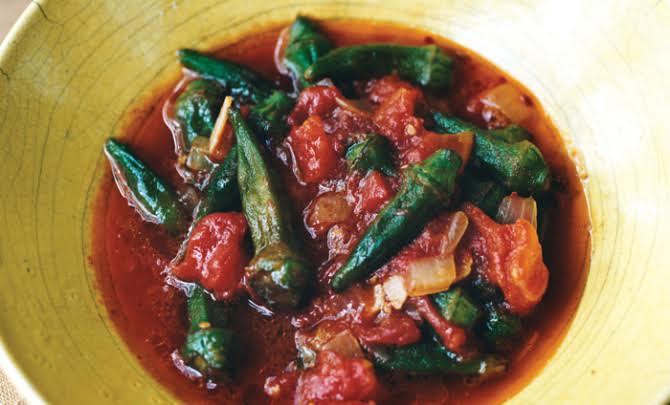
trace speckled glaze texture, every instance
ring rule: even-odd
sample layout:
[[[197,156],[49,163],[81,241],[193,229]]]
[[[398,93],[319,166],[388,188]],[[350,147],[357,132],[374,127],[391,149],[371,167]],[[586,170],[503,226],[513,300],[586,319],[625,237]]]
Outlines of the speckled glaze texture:
[[[137,404],[175,403],[175,399],[147,374],[116,333],[96,289],[94,272],[89,263],[91,204],[105,166],[101,145],[107,136],[119,134],[152,96],[179,74],[174,52],[181,47],[216,48],[260,27],[289,21],[298,11],[323,18],[363,18],[392,21],[426,29],[457,42],[486,57],[527,86],[536,95],[565,138],[583,172],[591,209],[593,254],[581,304],[563,342],[544,370],[510,401],[514,403],[565,403],[616,404],[665,402],[670,391],[670,346],[667,335],[670,318],[670,214],[670,161],[665,155],[670,149],[670,2],[657,0],[565,1],[302,1],[142,0],[56,1],[34,0],[0,48],[0,247],[0,360],[31,402],[82,404],[132,403]]]

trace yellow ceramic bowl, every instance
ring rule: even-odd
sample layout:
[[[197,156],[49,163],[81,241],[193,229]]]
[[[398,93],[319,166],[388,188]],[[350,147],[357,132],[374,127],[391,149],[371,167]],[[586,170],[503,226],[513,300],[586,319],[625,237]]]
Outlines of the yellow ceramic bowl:
[[[176,400],[146,373],[113,329],[95,286],[95,277],[87,259],[90,252],[90,205],[103,169],[102,139],[123,129],[129,112],[144,106],[151,92],[176,76],[175,49],[186,46],[215,47],[265,25],[288,21],[299,11],[326,18],[366,18],[393,21],[430,30],[479,52],[526,85],[540,100],[568,142],[581,151],[593,223],[593,257],[583,299],[565,339],[545,369],[511,401],[517,403],[657,403],[667,399],[670,386],[670,252],[670,161],[663,156],[670,151],[670,2],[654,0],[570,1],[342,1],[286,1],[158,0],[38,1],[34,0],[0,48],[0,216],[0,361],[30,400],[73,404],[168,403]]]

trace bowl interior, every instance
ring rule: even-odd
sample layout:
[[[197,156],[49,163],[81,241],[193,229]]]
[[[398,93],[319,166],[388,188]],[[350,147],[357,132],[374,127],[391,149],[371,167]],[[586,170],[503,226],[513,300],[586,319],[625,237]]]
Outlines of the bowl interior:
[[[178,74],[173,52],[180,47],[212,48],[226,44],[255,29],[289,21],[298,11],[325,18],[371,18],[423,28],[455,41],[484,56],[527,86],[538,98],[563,135],[584,173],[592,216],[593,256],[584,294],[573,324],[555,356],[536,378],[512,400],[519,403],[552,402],[651,402],[666,399],[670,388],[670,350],[663,325],[669,321],[670,289],[665,247],[670,241],[670,218],[661,210],[668,202],[670,165],[663,155],[670,147],[667,115],[670,62],[666,39],[670,37],[670,3],[650,0],[625,0],[606,6],[578,1],[494,2],[418,1],[276,2],[251,1],[110,1],[88,2],[77,0],[69,2],[34,1],[0,48],[0,139],[4,180],[0,185],[4,230],[0,245],[0,356],[29,399],[81,403],[172,403],[175,398],[148,375],[114,330],[96,289],[94,272],[89,262],[91,205],[105,165],[100,147],[105,136],[119,136],[131,116],[146,113],[147,101]]]

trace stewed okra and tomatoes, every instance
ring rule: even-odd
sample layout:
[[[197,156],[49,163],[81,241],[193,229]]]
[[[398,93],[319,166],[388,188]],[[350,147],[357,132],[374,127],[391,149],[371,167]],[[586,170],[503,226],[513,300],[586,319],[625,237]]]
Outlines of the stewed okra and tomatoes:
[[[106,251],[100,277],[113,318],[138,356],[160,380],[186,399],[199,398],[217,403],[447,403],[510,378],[544,337],[556,335],[542,329],[555,306],[542,302],[555,279],[564,288],[566,268],[548,268],[543,256],[545,239],[556,245],[556,218],[574,214],[566,199],[574,198],[562,148],[545,141],[553,160],[544,156],[532,128],[551,128],[535,101],[523,88],[485,62],[461,49],[439,47],[431,37],[393,26],[329,23],[298,16],[290,26],[246,39],[216,55],[185,48],[177,53],[184,73],[181,81],[137,130],[138,137],[106,140],[104,150],[118,191],[101,193],[102,236],[94,238]],[[553,294],[569,301],[572,294]]]

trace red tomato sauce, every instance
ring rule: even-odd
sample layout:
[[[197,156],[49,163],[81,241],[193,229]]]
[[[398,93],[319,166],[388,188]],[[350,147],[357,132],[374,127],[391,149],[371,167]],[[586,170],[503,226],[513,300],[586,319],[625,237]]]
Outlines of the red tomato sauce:
[[[164,269],[176,254],[180,243],[154,225],[143,222],[115,188],[110,171],[106,172],[97,198],[93,228],[94,264],[101,293],[113,322],[133,352],[148,371],[186,403],[202,404],[235,404],[293,403],[290,397],[280,396],[272,399],[263,392],[282,386],[295,387],[297,397],[307,401],[326,398],[337,389],[351,403],[365,403],[380,392],[385,404],[497,403],[514,395],[538,373],[553,354],[568,329],[582,293],[588,267],[590,246],[588,209],[580,178],[557,132],[530,92],[523,90],[527,105],[535,111],[532,120],[524,123],[562,187],[556,194],[557,205],[542,246],[545,263],[549,270],[549,284],[544,298],[525,323],[525,337],[513,354],[509,370],[502,376],[473,386],[460,377],[407,377],[379,372],[377,380],[365,361],[344,358],[326,350],[318,354],[315,367],[300,376],[282,372],[296,356],[294,328],[332,318],[329,328],[337,331],[345,325],[354,329],[363,341],[391,344],[408,344],[418,339],[420,333],[411,317],[397,314],[382,320],[381,327],[375,327],[365,312],[375,299],[369,291],[355,287],[338,296],[317,287],[317,296],[307,308],[294,313],[265,316],[239,297],[234,306],[232,324],[246,352],[232,383],[212,389],[185,378],[174,365],[170,355],[183,344],[188,325],[183,293],[165,283]],[[423,123],[414,114],[424,95],[406,83],[391,76],[369,82],[364,90],[375,113],[338,104],[339,92],[327,87],[303,92],[289,121],[293,129],[277,155],[279,171],[292,202],[296,217],[305,220],[300,236],[306,245],[304,250],[312,262],[319,264],[318,280],[322,283],[341,265],[373,217],[398,189],[398,180],[374,172],[364,176],[345,176],[346,167],[336,158],[344,153],[350,133],[363,135],[375,129],[396,142],[402,163],[418,162],[439,148],[448,147],[469,155],[468,143],[454,137],[447,146],[429,133],[423,134],[423,143],[405,142],[407,131],[423,131]],[[455,86],[448,97],[452,112],[472,122],[484,125],[482,105],[472,102],[474,96],[498,84],[508,82],[522,86],[481,57],[450,42],[427,33],[394,25],[356,21],[325,21],[320,27],[338,46],[374,42],[390,42],[414,45],[437,43],[455,57]],[[171,134],[161,118],[161,106],[169,95],[166,91],[157,95],[147,110],[139,114],[125,132],[134,136],[125,139],[134,152],[160,175],[179,189]],[[281,85],[288,85],[274,67],[273,52],[280,28],[252,34],[220,50],[216,55],[247,65]],[[440,329],[457,344],[460,336],[458,328],[443,322]],[[198,230],[205,240],[211,232],[221,232],[214,217],[209,227]],[[417,299],[416,307],[428,317],[435,315]],[[229,246],[222,244],[209,253],[224,255]],[[212,280],[216,285],[230,286],[235,280]],[[326,377],[330,383],[311,389]],[[318,208],[329,213],[328,217],[316,214]],[[248,258],[235,257],[241,264]],[[329,197],[313,201],[316,195]],[[228,243],[243,243],[233,238]]]

